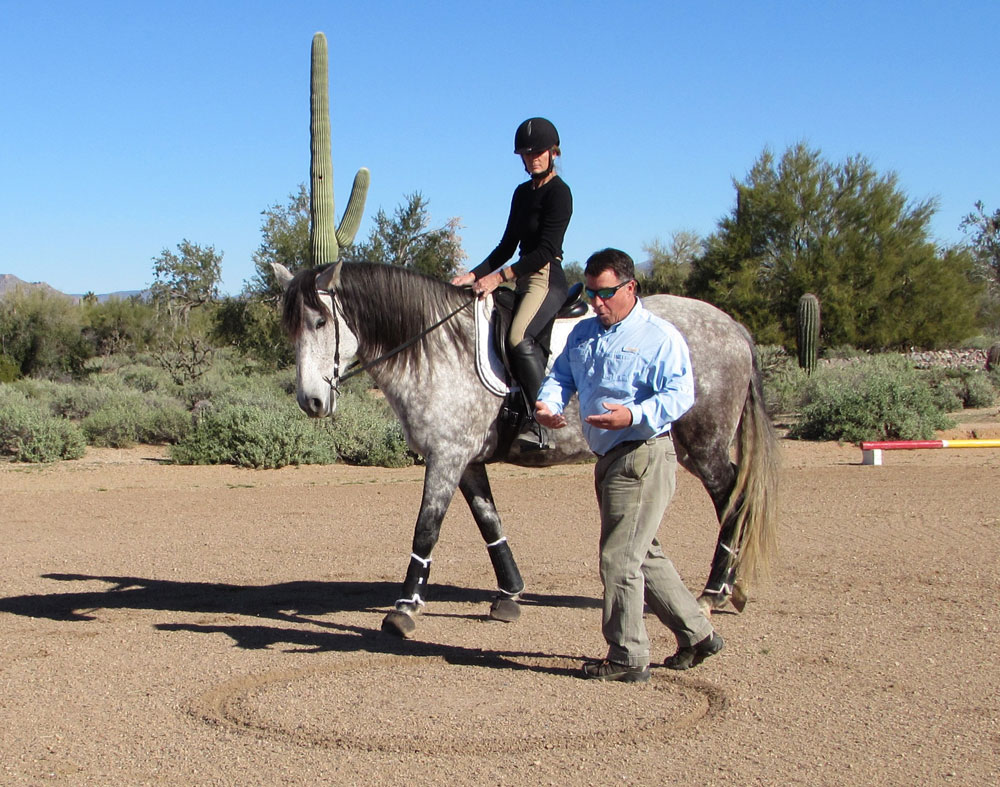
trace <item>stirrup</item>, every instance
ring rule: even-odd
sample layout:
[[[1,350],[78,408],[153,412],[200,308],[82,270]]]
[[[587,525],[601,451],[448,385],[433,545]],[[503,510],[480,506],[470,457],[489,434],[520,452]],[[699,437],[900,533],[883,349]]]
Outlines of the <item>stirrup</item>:
[[[552,447],[548,442],[546,429],[542,426],[533,418],[529,418],[516,438],[517,443],[522,451],[534,451],[547,450]]]

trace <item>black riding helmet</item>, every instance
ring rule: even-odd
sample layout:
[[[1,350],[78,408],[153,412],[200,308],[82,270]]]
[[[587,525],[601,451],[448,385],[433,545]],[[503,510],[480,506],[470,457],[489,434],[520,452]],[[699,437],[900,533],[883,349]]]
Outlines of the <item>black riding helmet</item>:
[[[523,121],[516,130],[514,144],[514,153],[519,154],[548,150],[559,145],[560,141],[556,128],[548,119],[536,117]]]

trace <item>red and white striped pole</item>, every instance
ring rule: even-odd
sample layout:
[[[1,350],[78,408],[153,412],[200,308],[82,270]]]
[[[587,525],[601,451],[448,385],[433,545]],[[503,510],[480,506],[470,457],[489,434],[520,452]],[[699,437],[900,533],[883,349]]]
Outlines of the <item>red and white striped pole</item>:
[[[882,451],[886,450],[948,448],[995,448],[1000,447],[1000,439],[957,439],[955,440],[918,440],[880,441],[862,442],[861,447],[863,454],[862,465],[882,465]]]

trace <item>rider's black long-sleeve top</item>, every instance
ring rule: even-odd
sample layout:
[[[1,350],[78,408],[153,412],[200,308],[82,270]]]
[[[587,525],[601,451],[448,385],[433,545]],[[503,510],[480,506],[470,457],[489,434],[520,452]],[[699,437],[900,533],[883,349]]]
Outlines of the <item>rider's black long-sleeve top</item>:
[[[477,279],[499,268],[512,257],[520,243],[520,258],[511,266],[516,278],[536,272],[548,263],[561,264],[563,239],[572,214],[572,194],[567,184],[557,175],[538,189],[532,188],[532,181],[523,182],[514,190],[508,222],[500,242],[494,250],[472,271]]]

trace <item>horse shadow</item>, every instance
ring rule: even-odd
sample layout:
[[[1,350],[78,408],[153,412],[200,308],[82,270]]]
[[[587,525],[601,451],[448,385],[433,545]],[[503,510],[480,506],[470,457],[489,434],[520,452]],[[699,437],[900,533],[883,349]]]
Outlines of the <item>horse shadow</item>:
[[[165,580],[141,577],[51,573],[42,578],[66,582],[103,582],[111,586],[97,590],[0,597],[0,611],[25,617],[80,622],[97,620],[97,610],[147,610],[224,616],[224,622],[177,622],[153,624],[158,631],[223,634],[231,639],[235,647],[251,650],[282,648],[289,652],[365,652],[404,656],[438,656],[450,663],[532,671],[561,675],[576,672],[557,663],[581,658],[577,655],[480,649],[414,640],[401,640],[374,629],[315,618],[347,612],[386,612],[385,601],[398,592],[398,583],[379,581],[295,581],[260,586]],[[431,602],[447,601],[488,605],[494,592],[450,585],[432,585]],[[579,596],[526,594],[521,602],[529,606],[599,608],[598,600]],[[270,620],[284,625],[249,624],[228,620],[229,616]],[[487,616],[432,612],[427,615],[485,620]],[[528,665],[518,659],[534,660]]]

